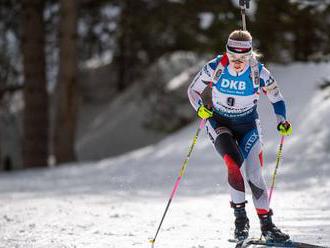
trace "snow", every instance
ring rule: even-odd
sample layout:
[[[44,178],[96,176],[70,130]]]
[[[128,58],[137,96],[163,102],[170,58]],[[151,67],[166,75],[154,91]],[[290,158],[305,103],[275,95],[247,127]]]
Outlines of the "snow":
[[[300,6],[300,8],[313,7],[318,11],[321,12],[325,11],[327,7],[328,6],[330,5],[330,1],[328,0],[317,0],[319,1],[311,0],[291,0],[292,3],[298,3]]]
[[[36,248],[51,247],[85,247],[102,248],[151,247],[147,240],[155,234],[170,194],[198,124],[197,122],[167,137],[160,142],[119,156],[91,163],[69,164],[57,168],[19,171],[0,175],[0,247]],[[285,139],[283,158],[279,170],[271,205],[274,211],[274,222],[283,230],[289,233],[294,240],[321,245],[330,245],[330,183],[328,179],[330,175],[329,160],[329,104],[328,91],[320,91],[316,88],[321,79],[329,75],[329,64],[295,64],[287,66],[271,65],[270,69],[278,80],[289,106],[289,115],[294,125],[294,136]],[[227,192],[225,167],[203,131],[198,141],[176,195],[171,205],[156,241],[155,247],[163,248],[216,248],[235,247],[227,241],[233,235],[233,213],[229,206],[229,196]],[[271,184],[271,171],[273,170],[276,151],[280,139],[274,129],[275,121],[270,104],[263,98],[259,109],[264,129],[265,159],[265,174],[267,183]],[[251,236],[260,237],[259,226],[249,190],[247,209],[251,224]]]
[[[212,13],[208,12],[203,12],[199,14],[200,21],[200,25],[201,29],[205,30],[209,28],[212,24],[212,23],[214,20],[214,15]]]
[[[172,90],[174,90],[178,88],[182,85],[188,80],[189,80],[190,76],[190,74],[185,72],[182,73],[178,76],[172,79],[168,84],[168,85],[167,89],[171,91]]]
[[[176,90],[177,89],[183,86],[187,83],[187,81],[191,79],[191,77],[192,73],[199,70],[199,68],[195,68],[198,66],[193,66],[195,67],[189,68],[185,70],[181,73],[170,80],[166,86],[166,89],[170,91]],[[198,67],[200,67],[199,65]]]
[[[100,55],[94,55],[96,56],[86,61],[84,65],[82,66],[83,68],[92,69],[98,68],[98,67],[106,65],[112,62],[113,58],[113,52],[109,50]]]
[[[178,87],[182,87],[183,80],[187,79],[193,70],[198,71],[197,65],[201,66],[200,57],[191,52],[178,51],[173,53],[162,56],[153,66],[147,70],[146,76],[141,80],[136,82],[120,95],[115,94],[109,103],[99,106],[92,105],[87,109],[85,107],[81,114],[80,122],[80,130],[77,138],[76,147],[79,160],[95,160],[120,154],[160,141],[168,133],[146,128],[160,113],[152,113],[158,108],[165,109],[170,112],[171,117],[180,120],[180,118],[175,118],[177,114],[172,109],[168,109],[164,102],[164,97],[160,92],[172,91],[167,96],[167,102],[170,95],[172,101],[178,101],[176,95],[180,95],[184,100],[186,96],[186,89],[183,94],[176,92]],[[191,111],[187,119],[192,115],[192,111],[189,107],[179,113],[187,112],[187,109]],[[171,80],[175,83],[174,87],[170,85]],[[173,81],[172,78],[180,77]],[[190,104],[188,100],[186,107]],[[165,117],[161,118],[166,122]],[[163,102],[156,101],[161,99]],[[186,80],[187,86],[189,80]],[[170,91],[168,87],[172,87]],[[190,75],[190,78],[194,77]]]

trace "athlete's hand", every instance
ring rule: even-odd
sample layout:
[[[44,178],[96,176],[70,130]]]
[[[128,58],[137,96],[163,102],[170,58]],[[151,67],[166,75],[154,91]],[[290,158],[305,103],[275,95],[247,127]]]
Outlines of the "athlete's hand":
[[[278,124],[277,128],[281,135],[286,136],[291,135],[293,130],[292,131],[292,126],[290,122],[288,121],[283,121]]]
[[[202,119],[207,119],[212,117],[213,115],[213,111],[205,106],[203,105],[202,105],[198,108],[197,113],[197,115]]]

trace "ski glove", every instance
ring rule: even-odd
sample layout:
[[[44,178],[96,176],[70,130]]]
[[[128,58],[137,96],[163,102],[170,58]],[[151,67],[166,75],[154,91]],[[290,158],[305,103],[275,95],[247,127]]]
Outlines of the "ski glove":
[[[213,116],[213,111],[207,108],[206,106],[202,105],[198,108],[197,113],[197,115],[202,119],[207,119]]]
[[[288,121],[283,121],[278,124],[277,128],[281,135],[286,136],[291,135],[292,133],[292,126],[290,122]]]

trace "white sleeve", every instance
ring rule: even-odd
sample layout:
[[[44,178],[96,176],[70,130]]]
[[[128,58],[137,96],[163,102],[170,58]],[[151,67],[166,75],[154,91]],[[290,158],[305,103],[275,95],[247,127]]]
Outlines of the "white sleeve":
[[[188,88],[187,92],[188,94],[189,99],[192,105],[196,111],[203,103],[201,96],[203,92],[208,86],[212,81],[212,76],[214,72],[215,71],[211,68],[210,63],[214,63],[214,59],[203,66],[202,70],[197,74],[192,82]]]
[[[279,101],[284,100],[279,88],[277,81],[274,78],[271,74],[270,71],[263,66],[260,73],[260,78],[263,82],[262,85],[263,87],[262,88],[264,92],[267,96],[271,103],[274,103]]]

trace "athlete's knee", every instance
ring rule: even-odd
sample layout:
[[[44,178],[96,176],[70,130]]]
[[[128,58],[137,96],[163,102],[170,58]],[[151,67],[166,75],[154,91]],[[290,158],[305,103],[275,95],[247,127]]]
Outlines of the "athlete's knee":
[[[254,181],[259,182],[263,180],[262,170],[263,164],[263,157],[260,143],[259,141],[255,143],[253,147],[250,151],[245,159],[246,163],[246,178]]]

